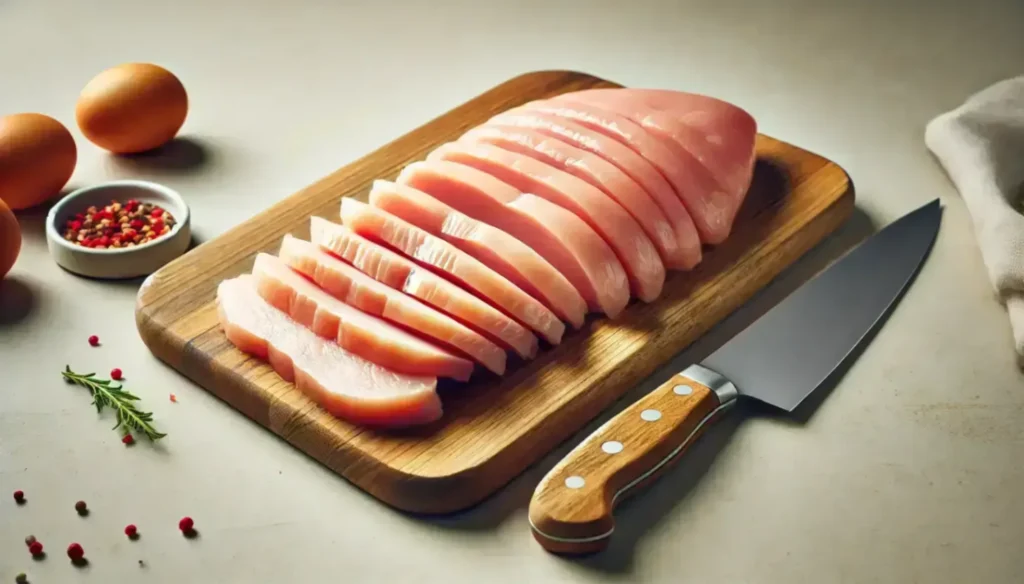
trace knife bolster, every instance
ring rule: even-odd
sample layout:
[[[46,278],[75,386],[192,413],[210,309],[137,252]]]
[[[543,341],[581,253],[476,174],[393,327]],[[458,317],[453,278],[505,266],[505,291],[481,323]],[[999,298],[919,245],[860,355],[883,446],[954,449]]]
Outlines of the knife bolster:
[[[737,400],[739,392],[735,385],[727,378],[715,371],[699,364],[693,364],[683,371],[680,375],[702,385],[706,386],[717,395],[720,404],[723,406]]]

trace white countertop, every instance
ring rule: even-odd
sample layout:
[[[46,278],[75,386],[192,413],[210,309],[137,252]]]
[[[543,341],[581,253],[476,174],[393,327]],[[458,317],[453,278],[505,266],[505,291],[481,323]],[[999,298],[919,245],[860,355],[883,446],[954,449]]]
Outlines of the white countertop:
[[[743,414],[711,431],[686,460],[618,513],[619,528],[610,551],[582,561],[546,555],[531,538],[525,512],[535,483],[569,447],[565,444],[472,512],[441,520],[410,517],[386,508],[153,358],[135,332],[133,309],[137,286],[80,279],[59,269],[49,258],[41,228],[43,211],[21,214],[25,247],[0,295],[0,583],[26,571],[32,582],[760,582],[1024,582],[1024,378],[1015,363],[1007,317],[991,292],[963,203],[922,143],[925,122],[992,82],[1024,72],[1024,4],[1017,0],[864,2],[718,0],[561,2],[337,2],[0,0],[0,114],[39,110],[68,124],[79,143],[79,164],[69,188],[120,177],[151,178],[180,190],[192,207],[195,234],[206,241],[320,177],[512,76],[535,69],[579,69],[628,85],[660,86],[709,93],[745,106],[758,118],[761,131],[841,163],[855,181],[860,216],[845,235],[886,223],[938,196],[946,208],[937,244],[913,286],[869,347],[805,425]],[[80,88],[98,71],[125,61],[156,61],[183,78],[192,105],[173,164],[116,162],[83,139],[74,124],[74,104]],[[61,382],[63,365],[105,373],[118,366],[168,435],[163,452],[141,445],[125,450],[108,417],[98,420],[84,391]],[[82,543],[91,565],[74,569],[63,553],[72,540]],[[21,540],[32,532],[46,544],[48,558],[33,562]],[[192,515],[202,536],[186,541],[176,529],[180,516]],[[125,523],[138,524],[142,538],[131,543],[121,533]],[[30,501],[16,508],[9,493],[22,488]],[[86,499],[93,513],[81,519],[72,507]],[[90,334],[101,336],[102,348],[88,347]]]

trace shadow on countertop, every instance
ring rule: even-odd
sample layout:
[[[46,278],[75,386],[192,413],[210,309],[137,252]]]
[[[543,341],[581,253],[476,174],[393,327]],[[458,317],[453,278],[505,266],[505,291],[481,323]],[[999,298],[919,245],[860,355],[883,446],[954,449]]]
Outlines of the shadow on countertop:
[[[0,327],[15,325],[28,318],[37,308],[38,303],[37,292],[26,282],[15,275],[9,275],[0,281]]]
[[[111,154],[108,160],[113,167],[121,171],[128,171],[162,175],[185,174],[196,172],[203,170],[214,162],[213,150],[198,137],[179,136],[164,145],[153,150],[141,153],[117,155]]]
[[[27,241],[37,241],[46,244],[46,220],[50,209],[66,196],[81,187],[77,185],[67,184],[58,194],[39,204],[23,210],[16,211],[15,215],[21,229],[23,239]]]

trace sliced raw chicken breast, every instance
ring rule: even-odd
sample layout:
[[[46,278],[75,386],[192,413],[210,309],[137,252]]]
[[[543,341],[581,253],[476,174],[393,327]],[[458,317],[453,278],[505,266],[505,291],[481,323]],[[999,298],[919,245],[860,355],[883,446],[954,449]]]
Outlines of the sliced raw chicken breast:
[[[744,109],[723,100],[704,95],[675,90],[624,88],[613,92],[607,89],[582,91],[564,95],[562,99],[590,102],[630,103],[634,98],[656,110],[670,114],[679,122],[698,130],[704,138],[704,142],[698,142],[693,146],[710,157],[719,157],[727,164],[733,164],[732,174],[723,181],[727,187],[745,191],[749,186],[753,164],[756,158],[756,146],[757,124],[752,115]]]
[[[421,182],[432,189],[436,187],[436,176],[425,163],[417,162],[406,166],[398,177],[398,183],[380,180],[374,182],[369,197],[370,204],[386,211],[424,230],[453,244],[494,270],[548,306],[554,313],[577,329],[583,325],[587,304],[571,283],[546,260],[531,248],[506,232],[461,213],[415,186]]]
[[[468,380],[473,370],[473,363],[401,329],[377,317],[361,311],[335,298],[287,266],[276,256],[260,253],[256,258],[252,272],[259,295],[271,305],[280,310],[321,337],[334,340],[343,348],[367,360],[399,373],[452,378],[461,381]]]
[[[692,156],[709,170],[720,189],[703,195],[699,201],[690,200],[690,210],[703,236],[709,243],[717,243],[727,238],[733,219],[749,188],[755,159],[756,123],[747,112],[729,103],[709,97],[677,91],[632,89],[603,89],[574,92],[556,97],[553,101],[580,102],[600,106],[625,115],[664,141],[680,156]]]
[[[227,339],[241,351],[268,362],[281,378],[292,383],[312,400],[334,416],[356,424],[387,427],[406,427],[434,422],[442,416],[442,405],[436,390],[437,378],[399,374],[346,351],[335,342],[321,338],[263,300],[256,291],[255,278],[249,274],[220,282],[217,291],[218,314]]]
[[[629,288],[625,270],[609,245],[581,219],[571,212],[535,195],[524,193],[488,174],[473,167],[441,160],[432,160],[408,165],[399,178],[468,216],[502,230],[529,246],[563,274],[582,296],[590,310],[604,313],[611,318],[618,316],[629,302]]]
[[[570,119],[546,113],[531,111],[526,109],[539,102],[532,102],[497,115],[482,125],[489,127],[531,129],[563,141],[576,147],[599,156],[620,169],[638,183],[666,208],[666,201],[680,198],[678,194],[662,174],[651,162],[626,145],[598,130],[591,129]],[[668,150],[668,167],[674,166],[674,155]],[[684,206],[685,214],[690,215]]]
[[[520,324],[478,297],[402,256],[355,233],[346,227],[315,216],[311,219],[311,242],[329,254],[340,259],[373,279],[423,302],[470,328],[528,357],[536,355],[538,341],[534,335]]]
[[[532,120],[536,123],[551,123],[558,129],[576,132],[577,136],[588,136],[581,147],[595,150],[628,173],[631,168],[640,167],[647,171],[652,165],[659,179],[653,181],[645,174],[638,179],[651,193],[658,193],[663,198],[671,198],[674,193],[677,204],[685,208],[684,201],[700,199],[700,193],[713,193],[719,190],[718,185],[707,168],[688,153],[681,155],[635,122],[611,109],[566,99],[542,100],[528,103],[507,112],[506,116],[517,121]],[[700,242],[700,235],[690,211],[685,210],[693,231],[691,236]],[[646,165],[634,161],[638,154]],[[609,141],[615,143],[613,148],[608,145]]]
[[[364,312],[378,317],[425,337],[439,345],[470,357],[498,375],[505,373],[507,355],[505,351],[483,336],[413,298],[372,278],[308,242],[286,234],[278,254],[283,263],[315,283],[327,293]]]
[[[573,175],[599,189],[622,205],[640,225],[656,247],[666,268],[675,269],[689,269],[697,264],[701,256],[700,241],[691,218],[677,197],[668,196],[662,206],[635,181],[620,169],[599,156],[558,139],[528,128],[511,128],[485,125],[470,129],[459,140],[483,142],[533,158]]]
[[[340,215],[344,225],[359,234],[393,248],[426,267],[473,291],[553,344],[559,344],[566,327],[549,309],[506,279],[474,258],[447,242],[389,213],[346,196],[342,201]]]
[[[665,278],[665,268],[654,245],[633,217],[619,204],[598,189],[574,176],[535,159],[481,142],[450,142],[437,148],[427,156],[428,160],[446,160],[471,166],[485,172],[525,193],[535,194],[576,214],[602,236],[615,252],[626,270],[632,294],[645,302],[651,302],[661,294]]]

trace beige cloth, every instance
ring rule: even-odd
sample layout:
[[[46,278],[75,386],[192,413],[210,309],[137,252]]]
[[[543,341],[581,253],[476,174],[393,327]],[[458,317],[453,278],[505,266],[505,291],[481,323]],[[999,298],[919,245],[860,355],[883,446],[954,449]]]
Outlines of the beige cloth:
[[[959,107],[937,117],[926,126],[925,143],[935,155],[960,193],[972,218],[978,245],[992,284],[1008,312],[1019,362],[1024,366],[1024,212],[1024,75],[999,82],[971,96]]]

